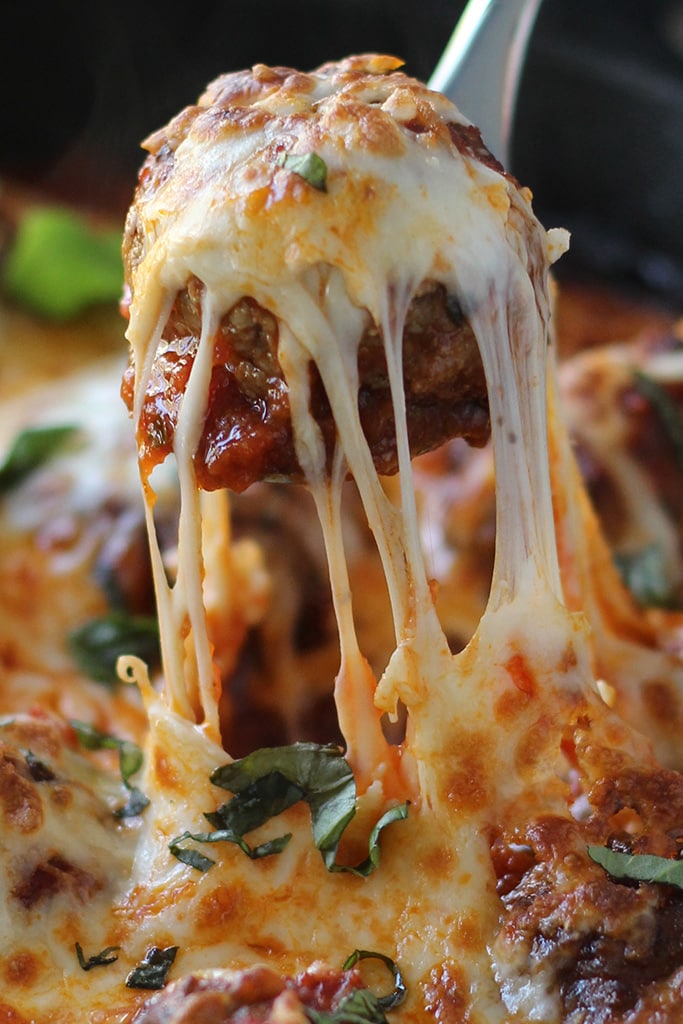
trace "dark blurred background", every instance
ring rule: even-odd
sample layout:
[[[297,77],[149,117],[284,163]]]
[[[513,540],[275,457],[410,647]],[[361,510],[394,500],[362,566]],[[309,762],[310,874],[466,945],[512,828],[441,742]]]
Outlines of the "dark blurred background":
[[[206,0],[200,5],[124,0],[77,0],[40,6],[4,0],[0,38],[0,175],[91,205],[107,204],[114,213],[126,210],[143,156],[138,143],[185,104],[193,102],[211,77],[259,62],[307,68],[348,53],[375,50],[402,56],[411,75],[428,79],[465,4],[443,0]],[[536,209],[546,223],[567,225],[573,232],[572,254],[561,261],[565,273],[596,272],[683,301],[683,0],[544,0],[529,50],[519,101],[511,170],[534,191]]]

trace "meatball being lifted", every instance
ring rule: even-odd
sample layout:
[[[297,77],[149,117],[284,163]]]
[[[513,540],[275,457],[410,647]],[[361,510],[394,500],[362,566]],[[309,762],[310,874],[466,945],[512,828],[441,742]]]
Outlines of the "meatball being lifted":
[[[547,239],[530,212],[529,197],[485,149],[478,131],[445,98],[396,70],[401,62],[389,57],[365,56],[325,65],[311,74],[262,66],[217,78],[199,100],[144,143],[149,151],[128,220],[124,249],[130,319],[131,362],[124,380],[124,398],[136,414],[141,463],[147,473],[177,446],[183,397],[197,377],[192,407],[194,468],[200,488],[241,490],[260,479],[298,479],[329,471],[340,436],[368,449],[379,473],[394,473],[398,467],[395,408],[401,390],[411,455],[426,451],[459,434],[477,446],[489,438],[489,415],[484,371],[470,320],[500,282],[491,236],[499,237],[501,220],[510,226],[510,246],[525,254],[530,277],[540,279],[548,266]],[[296,431],[294,402],[304,401],[318,428]],[[353,394],[342,401],[333,395],[341,375],[351,381]]]

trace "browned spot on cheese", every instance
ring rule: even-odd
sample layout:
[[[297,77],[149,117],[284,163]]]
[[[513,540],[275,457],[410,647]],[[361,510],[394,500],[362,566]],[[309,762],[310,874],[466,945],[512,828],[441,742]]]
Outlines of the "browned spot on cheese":
[[[169,906],[187,904],[191,902],[196,889],[195,879],[177,886],[150,891],[147,887],[139,885],[131,889],[122,906],[122,910],[125,915],[126,920],[132,924],[140,923],[161,912]]]
[[[474,913],[469,913],[460,915],[452,932],[452,936],[463,949],[479,949],[481,946],[481,929],[477,918]]]
[[[37,831],[43,825],[43,811],[41,798],[35,784],[21,773],[17,764],[6,754],[0,762],[0,804],[2,810],[4,829],[16,831],[26,834]]]
[[[196,926],[203,931],[209,928],[218,928],[228,925],[241,916],[244,901],[241,892],[236,888],[225,885],[221,885],[214,889],[199,901],[196,913]]]
[[[527,708],[529,701],[529,695],[521,691],[515,687],[507,689],[498,697],[494,703],[493,710],[496,721],[502,725],[506,723],[510,723],[522,712]]]
[[[41,961],[34,953],[26,949],[18,951],[7,957],[3,965],[3,977],[7,988],[28,988],[36,984],[41,972]]]
[[[60,754],[67,738],[67,728],[61,723],[37,712],[26,717],[13,721],[11,727],[12,740],[21,746],[38,752],[42,755],[57,758]]]
[[[670,727],[681,718],[681,703],[679,697],[671,683],[666,681],[651,680],[643,684],[642,688],[646,705],[653,717],[659,722]]]
[[[162,748],[157,746],[154,750],[153,757],[154,769],[158,783],[163,788],[176,790],[180,788],[180,780],[175,766]]]
[[[479,765],[471,764],[467,767],[453,773],[448,786],[448,800],[457,811],[466,811],[479,809],[487,803],[487,780]]]
[[[61,810],[68,808],[73,804],[74,796],[73,790],[67,785],[57,784],[49,788],[49,798],[53,805]]]
[[[578,662],[576,651],[574,646],[571,642],[567,646],[558,665],[559,672],[566,673],[575,668]]]
[[[521,653],[516,653],[509,658],[505,665],[506,670],[510,676],[515,687],[522,692],[530,696],[534,696],[536,689],[536,683],[532,672],[529,668],[525,659]]]
[[[438,1024],[466,1024],[470,1019],[468,1010],[469,998],[469,989],[465,975],[458,965],[453,960],[447,960],[432,968],[426,978],[419,983],[425,1009]]]
[[[28,910],[40,902],[66,892],[81,903],[85,903],[102,888],[103,883],[88,872],[57,854],[53,854],[44,861],[35,866],[27,872],[22,880],[13,887],[12,896],[16,899]]]
[[[10,1005],[0,1001],[0,1024],[29,1024],[26,1018]]]
[[[438,845],[429,846],[420,858],[420,863],[427,877],[441,877],[449,871],[454,861],[455,855],[453,849],[445,845],[438,844]]]
[[[547,716],[541,715],[529,728],[518,744],[515,754],[515,765],[520,774],[524,774],[528,771],[533,771],[547,754],[550,746],[556,746],[555,734],[552,723]]]
[[[458,811],[468,811],[477,810],[488,803],[490,798],[489,743],[486,736],[474,733],[458,734],[453,749],[455,767],[448,777],[446,792],[449,803]]]

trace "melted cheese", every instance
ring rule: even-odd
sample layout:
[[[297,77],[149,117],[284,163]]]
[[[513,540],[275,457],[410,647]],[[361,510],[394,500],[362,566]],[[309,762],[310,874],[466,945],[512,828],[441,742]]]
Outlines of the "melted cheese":
[[[521,828],[541,814],[570,819],[571,788],[562,748],[582,725],[594,746],[652,765],[648,745],[610,713],[599,694],[589,627],[580,609],[565,604],[559,566],[576,550],[581,573],[587,552],[581,544],[583,498],[553,397],[546,422],[547,272],[567,241],[563,233],[546,233],[532,214],[529,196],[510,179],[453,145],[443,124],[467,124],[447,100],[388,72],[395,66],[385,58],[365,58],[273,86],[268,69],[256,68],[249,116],[205,134],[219,80],[173,155],[172,172],[139,198],[135,213],[143,242],[133,269],[129,335],[136,369],[135,416],[139,419],[155,356],[177,293],[194,277],[203,285],[201,338],[178,418],[173,454],[180,490],[177,571],[171,574],[155,526],[156,477],[142,478],[162,633],[165,683],[160,692],[150,684],[143,666],[129,658],[120,669],[139,685],[149,722],[143,789],[153,801],[128,837],[98,818],[99,781],[70,821],[86,819],[118,886],[92,910],[99,944],[122,946],[116,965],[80,974],[73,957],[47,955],[40,982],[0,998],[7,1019],[124,1024],[150,993],[125,988],[124,975],[153,946],[179,946],[172,974],[264,963],[289,975],[320,959],[338,965],[353,948],[376,949],[400,962],[409,993],[394,1019],[411,1024],[433,1019],[481,1024],[561,1020],[561,1005],[549,971],[532,970],[503,930],[491,853],[492,831]],[[358,814],[343,850],[351,860],[379,815],[396,802],[410,799],[408,818],[382,832],[380,868],[366,879],[327,871],[311,839],[308,807],[299,803],[249,836],[257,843],[289,831],[293,839],[281,854],[251,862],[233,843],[216,844],[214,866],[204,874],[172,857],[168,843],[186,830],[199,833],[224,796],[209,781],[212,770],[231,761],[219,737],[219,674],[211,641],[217,629],[235,630],[226,647],[228,661],[261,608],[266,587],[255,550],[234,545],[226,527],[225,496],[198,494],[193,462],[207,410],[213,339],[221,317],[243,294],[251,296],[278,319],[280,360],[288,383],[296,451],[322,525],[339,630],[340,662],[334,690],[338,715],[358,789]],[[488,605],[466,650],[452,656],[438,619],[425,566],[410,461],[401,366],[403,322],[411,300],[425,280],[441,283],[465,311],[479,343],[489,391],[497,492],[496,558]],[[342,480],[353,476],[386,578],[395,649],[379,680],[374,678],[357,637],[348,564],[342,513]],[[381,329],[391,384],[400,474],[396,489],[379,479],[359,421],[357,351],[367,313]],[[322,379],[338,431],[330,474],[322,439],[309,407],[309,363],[313,361]],[[319,154],[328,169],[327,193],[318,192],[277,162],[281,151]],[[391,744],[382,727],[382,714],[395,715],[401,703],[407,712],[405,739]],[[55,826],[59,844],[72,850],[74,839]],[[552,495],[548,436],[559,495]],[[431,130],[412,131],[418,111]],[[79,933],[71,919],[61,947]],[[33,919],[21,934],[31,937],[42,921]],[[50,918],[50,927],[62,929],[61,909]]]
[[[546,236],[516,185],[434,133],[415,135],[401,126],[415,116],[415,102],[431,103],[439,115],[463,123],[458,111],[418,86],[411,93],[382,78],[355,90],[353,101],[379,103],[391,141],[373,148],[352,116],[349,98],[337,95],[332,76],[320,75],[298,94],[297,152],[314,149],[327,166],[328,194],[306,187],[272,161],[278,120],[205,144],[198,126],[175,148],[173,174],[138,210],[147,246],[133,273],[130,336],[137,373],[135,406],[138,412],[173,295],[194,275],[203,284],[202,335],[179,417],[175,446],[181,490],[178,580],[172,590],[159,575],[169,708],[155,700],[151,751],[175,749],[194,764],[220,761],[192,725],[180,724],[198,694],[202,732],[216,739],[216,693],[207,632],[202,623],[201,519],[192,460],[206,413],[213,338],[220,316],[246,293],[278,317],[279,357],[288,383],[296,451],[323,525],[340,633],[341,663],[335,691],[340,721],[362,800],[380,804],[401,795],[414,801],[407,826],[395,832],[381,872],[361,885],[325,874],[300,825],[301,809],[289,813],[296,840],[274,865],[255,867],[230,853],[206,882],[184,867],[172,868],[160,848],[143,849],[142,862],[153,878],[140,891],[156,908],[159,888],[182,887],[182,901],[159,912],[172,934],[204,888],[240,895],[242,933],[224,941],[220,958],[232,964],[251,963],[253,950],[271,949],[289,965],[320,954],[332,958],[341,945],[383,942],[406,963],[418,1016],[420,980],[446,962],[459,962],[460,985],[472,994],[471,1019],[493,1022],[504,1017],[486,946],[497,916],[486,829],[497,811],[527,791],[527,773],[509,771],[507,785],[494,793],[506,757],[514,765],[518,745],[539,716],[537,707],[520,716],[494,756],[486,723],[492,707],[510,687],[509,661],[520,656],[532,664],[543,707],[580,690],[589,677],[579,624],[561,608],[545,438],[546,271],[565,243],[559,235]],[[490,395],[499,505],[499,541],[489,608],[471,645],[461,657],[452,658],[435,613],[421,552],[406,426],[401,364],[403,325],[409,303],[424,280],[442,282],[468,315],[480,346]],[[377,687],[357,644],[342,536],[339,485],[348,471],[356,483],[382,562],[392,608],[396,650]],[[381,327],[394,405],[401,484],[398,507],[389,500],[373,466],[358,414],[357,350],[363,331],[363,310]],[[337,427],[337,448],[330,480],[320,431],[309,410],[308,365],[312,360],[320,373]],[[392,747],[381,732],[380,711],[395,712],[399,699],[408,710],[406,742]],[[156,825],[167,837],[178,828],[178,793],[173,793],[166,820],[158,801]],[[256,103],[272,115],[288,110],[293,97],[283,88]],[[192,795],[183,800],[188,828],[198,827],[197,770],[191,772]],[[188,623],[194,647],[188,660],[176,641],[182,619]],[[575,670],[557,675],[568,645],[576,647]],[[283,915],[270,913],[280,891],[288,893]],[[159,928],[157,914],[145,914],[145,928]],[[183,729],[183,739],[169,740],[167,729]],[[421,875],[416,902],[408,895]],[[308,909],[317,904],[314,928]]]

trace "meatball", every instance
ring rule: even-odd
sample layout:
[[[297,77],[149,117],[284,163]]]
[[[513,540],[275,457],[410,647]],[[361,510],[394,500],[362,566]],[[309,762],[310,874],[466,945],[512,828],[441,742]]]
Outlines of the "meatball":
[[[302,480],[303,474],[296,455],[289,403],[289,388],[278,360],[278,325],[275,317],[251,298],[242,297],[223,317],[215,338],[209,402],[203,432],[194,460],[199,486],[206,490],[227,486],[238,492],[261,480]],[[408,310],[403,336],[404,386],[406,391],[408,432],[413,456],[430,450],[452,436],[461,436],[476,446],[484,445],[489,435],[488,405],[483,370],[474,336],[454,300],[450,301],[442,286],[434,284],[414,299]],[[139,434],[140,456],[149,469],[165,459],[173,448],[180,396],[184,393],[196,355],[202,315],[197,295],[202,287],[195,281],[179,295],[167,327],[165,341],[157,353],[142,412]],[[385,357],[378,328],[369,319],[358,349],[359,392],[358,401],[360,420],[378,472],[389,475],[398,470],[392,400]],[[311,409],[324,437],[329,460],[334,449],[336,434],[334,417],[320,375],[310,363]],[[133,405],[134,367],[130,364],[124,376],[122,393],[129,408]]]
[[[398,470],[397,424],[406,423],[410,455],[429,451],[455,435],[482,446],[490,434],[487,387],[473,324],[493,293],[504,289],[509,246],[524,253],[534,286],[547,268],[546,238],[530,210],[528,193],[491,157],[478,132],[449,101],[397,70],[401,63],[390,57],[364,56],[324,66],[311,74],[262,66],[217,78],[198,101],[145,142],[148,152],[127,222],[124,246],[131,352],[122,395],[135,414],[141,464],[148,473],[176,447],[185,394],[195,376],[202,378],[202,401],[194,401],[193,461],[200,488],[243,490],[256,480],[306,478],[311,470],[300,462],[313,446],[325,470],[358,424],[378,473],[389,474]],[[293,405],[303,400],[317,428],[316,438],[296,427]],[[342,377],[352,397],[338,396]]]

